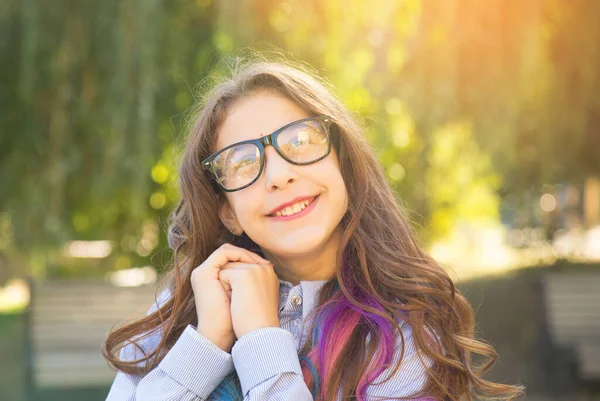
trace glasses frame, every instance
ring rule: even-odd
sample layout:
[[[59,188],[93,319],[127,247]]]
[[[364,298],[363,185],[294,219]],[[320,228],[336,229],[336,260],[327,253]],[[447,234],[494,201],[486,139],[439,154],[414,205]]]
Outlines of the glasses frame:
[[[210,177],[224,192],[235,192],[247,188],[258,180],[264,171],[265,159],[264,155],[266,146],[272,145],[281,157],[288,162],[295,165],[309,165],[317,162],[323,159],[329,155],[331,151],[332,137],[331,139],[330,127],[332,120],[330,117],[323,115],[313,116],[297,120],[286,124],[270,134],[261,137],[256,139],[246,140],[229,145],[210,155],[201,162],[204,169],[210,173]],[[239,188],[233,189],[227,189],[220,183],[212,163],[219,154],[231,148],[245,144],[253,144],[257,146],[259,150],[260,160],[260,165],[259,170],[255,178],[247,184]],[[297,162],[288,158],[279,146],[277,142],[278,135],[286,129],[292,126],[308,121],[319,121],[323,125],[325,134],[327,138],[327,150],[323,156],[309,162]]]

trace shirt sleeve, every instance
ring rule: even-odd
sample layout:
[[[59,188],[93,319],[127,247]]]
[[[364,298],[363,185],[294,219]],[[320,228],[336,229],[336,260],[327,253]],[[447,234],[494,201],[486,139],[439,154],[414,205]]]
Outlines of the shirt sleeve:
[[[201,401],[205,400],[226,376],[233,371],[233,364],[231,355],[219,348],[213,343],[198,333],[192,325],[188,325],[174,345],[156,367],[144,376],[127,374],[121,371],[117,373],[106,400],[111,401]],[[160,334],[158,332],[137,341],[146,353],[156,348],[160,340]],[[120,360],[133,360],[141,357],[142,353],[135,345],[129,344],[121,349]],[[167,288],[159,297],[159,305],[171,296]],[[147,314],[153,313],[157,308],[156,303]]]
[[[287,330],[277,327],[267,327],[250,332],[240,338],[233,346],[232,353],[233,362],[240,381],[245,401],[287,400],[304,401],[313,401],[313,396],[304,381],[297,352],[292,334]]]
[[[257,330],[245,335],[237,341],[232,350],[233,363],[239,377],[245,401],[288,400],[313,401],[312,393],[305,384],[293,338],[290,332],[280,328],[271,327]],[[400,325],[403,333],[405,350],[401,365],[393,376],[389,378],[395,367],[399,362],[403,344],[400,335],[397,336],[393,361],[390,367],[383,371],[373,383],[367,387],[365,399],[371,401],[392,399],[396,400],[413,395],[424,387],[427,379],[426,364],[429,368],[433,362],[422,354],[423,363],[417,353],[410,325],[403,322]],[[433,398],[421,398],[420,401],[433,401]]]

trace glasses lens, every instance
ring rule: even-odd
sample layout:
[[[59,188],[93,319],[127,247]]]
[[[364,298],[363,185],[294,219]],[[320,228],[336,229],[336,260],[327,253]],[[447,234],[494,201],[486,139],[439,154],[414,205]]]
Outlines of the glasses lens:
[[[233,190],[245,186],[255,179],[260,169],[260,152],[258,147],[253,144],[244,144],[222,151],[213,161],[213,166],[217,179],[224,188]]]
[[[287,128],[277,136],[277,144],[284,154],[292,161],[298,163],[310,163],[326,155],[329,149],[329,140],[325,126],[321,121],[315,120],[308,120],[293,125]]]

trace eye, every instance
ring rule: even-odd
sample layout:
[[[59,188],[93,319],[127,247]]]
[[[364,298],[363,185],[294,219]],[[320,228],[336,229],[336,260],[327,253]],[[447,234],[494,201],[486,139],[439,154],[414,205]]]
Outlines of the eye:
[[[251,157],[244,157],[244,158],[233,164],[231,168],[233,173],[239,176],[242,175],[252,173],[256,170],[256,165],[257,163],[255,159]]]

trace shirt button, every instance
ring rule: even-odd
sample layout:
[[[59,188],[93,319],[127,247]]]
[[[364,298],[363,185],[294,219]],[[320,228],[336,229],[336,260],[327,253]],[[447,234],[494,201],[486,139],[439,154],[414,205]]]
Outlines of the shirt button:
[[[298,295],[294,295],[291,300],[294,305],[301,305],[302,303],[302,297]]]

